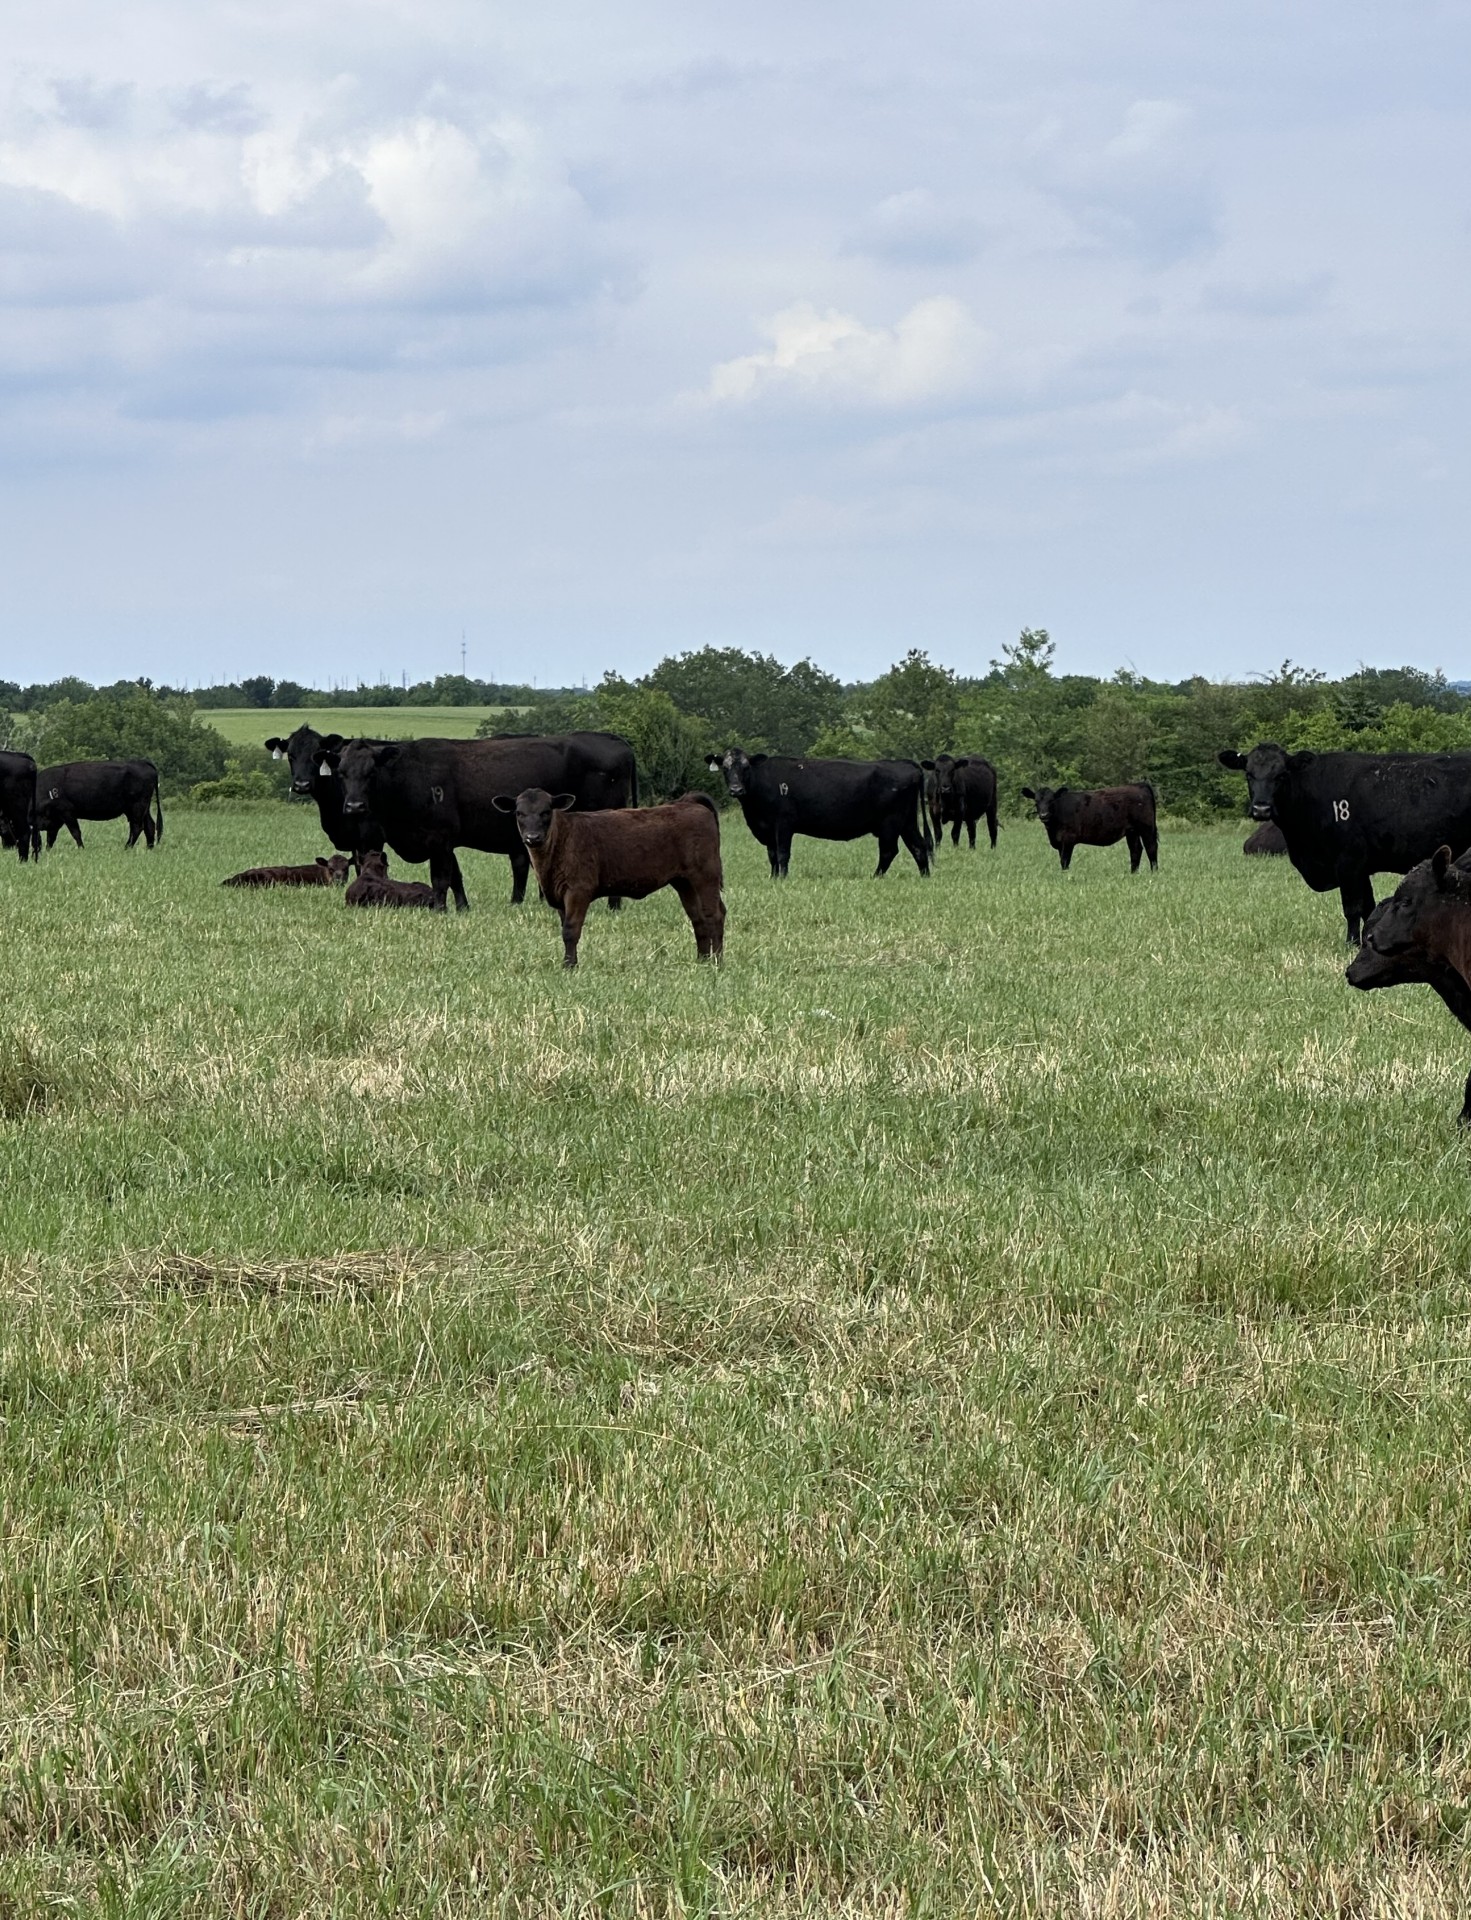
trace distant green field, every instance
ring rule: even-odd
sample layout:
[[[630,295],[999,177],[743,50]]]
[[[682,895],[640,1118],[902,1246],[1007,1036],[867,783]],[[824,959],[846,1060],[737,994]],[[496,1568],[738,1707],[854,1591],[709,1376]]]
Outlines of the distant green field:
[[[1471,1148],[1455,1126],[1471,1042],[1426,988],[1360,996],[1345,986],[1338,898],[1312,896],[1284,861],[1244,861],[1236,827],[1163,833],[1160,872],[1129,877],[1124,849],[1083,849],[1065,877],[1036,823],[1005,825],[997,854],[944,851],[930,881],[901,860],[877,882],[871,845],[798,844],[780,886],[736,813],[726,815],[727,965],[705,968],[671,895],[590,916],[578,974],[563,974],[556,918],[533,900],[512,910],[506,860],[467,853],[468,915],[354,913],[337,893],[222,893],[221,875],[323,849],[313,807],[170,813],[161,850],[124,855],[121,822],[0,875],[6,963],[0,1043],[0,1913],[209,1920],[215,1916],[851,1920],[977,1916],[1424,1920],[1463,1912],[1471,1862]]]
[[[288,735],[303,722],[324,733],[339,732],[346,736],[368,736],[388,738],[414,738],[428,736],[460,739],[473,738],[480,723],[487,718],[503,719],[508,727],[516,724],[520,709],[482,706],[449,707],[338,707],[295,709],[200,709],[199,720],[215,728],[233,744],[262,744],[267,737]]]

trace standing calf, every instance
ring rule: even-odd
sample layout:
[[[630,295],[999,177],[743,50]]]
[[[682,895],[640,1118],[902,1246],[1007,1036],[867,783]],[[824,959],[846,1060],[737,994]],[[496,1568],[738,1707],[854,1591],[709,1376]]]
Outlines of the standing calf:
[[[1471,853],[1453,863],[1449,846],[1442,846],[1430,859],[1412,868],[1393,895],[1373,909],[1365,926],[1363,945],[1344,975],[1351,985],[1364,991],[1406,984],[1429,984],[1464,1027],[1471,1031]],[[1468,1076],[1460,1123],[1471,1126],[1471,1080]]]
[[[1148,783],[1135,783],[1116,787],[1085,790],[1022,787],[1023,796],[1034,801],[1037,815],[1046,829],[1052,847],[1059,853],[1062,870],[1068,870],[1074,849],[1079,844],[1107,846],[1126,838],[1130,856],[1131,872],[1137,872],[1142,852],[1147,854],[1152,871],[1157,869],[1158,845],[1155,792]]]
[[[346,891],[345,902],[351,906],[405,908],[432,908],[434,904],[434,889],[422,882],[401,882],[388,877],[386,855],[380,850],[364,851],[361,858],[358,877]]]
[[[221,886],[246,888],[285,887],[321,887],[342,885],[347,878],[350,863],[347,855],[338,853],[330,857],[318,856],[313,865],[260,867],[243,871],[223,880]]]
[[[606,897],[642,898],[667,886],[675,890],[695,932],[698,958],[720,958],[723,948],[724,909],[719,820],[714,803],[704,794],[689,792],[673,803],[652,808],[576,813],[574,795],[530,787],[514,797],[497,795],[493,804],[500,812],[512,813],[546,900],[561,915],[565,967],[576,967],[583,921],[593,900]]]

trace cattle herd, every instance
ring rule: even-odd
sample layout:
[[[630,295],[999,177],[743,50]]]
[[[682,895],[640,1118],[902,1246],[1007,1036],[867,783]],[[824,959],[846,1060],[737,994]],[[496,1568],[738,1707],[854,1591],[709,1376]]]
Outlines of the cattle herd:
[[[234,888],[343,887],[352,906],[469,907],[456,850],[468,848],[505,855],[512,866],[512,903],[522,902],[533,867],[543,898],[560,913],[566,966],[574,967],[587,908],[605,897],[612,908],[670,886],[689,917],[699,957],[720,958],[725,917],[718,812],[707,794],[689,792],[667,806],[640,807],[634,754],[626,739],[602,732],[389,742],[324,735],[306,725],[264,744],[289,762],[292,793],[313,800],[334,853],[307,865],[254,867],[221,883]],[[1254,831],[1247,854],[1284,854],[1312,889],[1340,893],[1348,942],[1360,948],[1346,975],[1357,989],[1427,983],[1471,1031],[1471,754],[1291,753],[1266,742],[1246,753],[1222,751],[1220,764],[1245,775]],[[780,879],[789,872],[794,837],[878,840],[878,875],[885,874],[903,845],[926,876],[948,823],[956,847],[964,827],[973,850],[981,820],[997,845],[997,788],[994,768],[980,755],[860,762],[750,753],[736,745],[708,757]],[[158,770],[148,760],[82,761],[41,768],[26,754],[0,751],[0,842],[26,863],[65,828],[81,847],[80,822],[126,818],[129,846],[162,842]],[[1089,790],[1023,787],[1066,871],[1076,846],[1127,843],[1132,872],[1145,854],[1157,868],[1156,795],[1149,784]],[[429,884],[390,878],[385,848],[409,863],[428,862]],[[1385,871],[1407,875],[1393,897],[1375,906],[1371,875]],[[1461,1119],[1471,1125],[1470,1077]]]

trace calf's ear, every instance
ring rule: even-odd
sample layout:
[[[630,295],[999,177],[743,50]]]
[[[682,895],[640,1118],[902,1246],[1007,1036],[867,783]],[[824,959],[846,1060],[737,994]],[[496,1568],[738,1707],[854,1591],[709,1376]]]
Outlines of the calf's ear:
[[[492,797],[491,805],[496,811],[509,814],[514,812],[516,803],[513,797],[503,794],[499,794]]]
[[[1238,750],[1223,750],[1218,753],[1218,761],[1223,767],[1238,771],[1245,771],[1246,757]]]
[[[316,856],[316,864],[320,867],[327,868],[331,864],[328,858],[323,856]]]
[[[1022,797],[1035,801],[1036,797],[1035,791],[1029,786],[1025,786],[1020,790]]]
[[[922,759],[919,763],[924,770],[935,771],[935,762],[931,759]]]
[[[285,748],[285,741],[279,737],[270,737],[263,743],[266,750],[270,751],[275,758],[280,758]]]
[[[708,770],[719,771],[722,764],[721,756],[714,753],[706,753],[705,762]]]
[[[552,804],[554,810],[563,811],[573,809],[576,805],[576,795],[571,793],[562,793],[553,797]]]
[[[1444,890],[1446,886],[1446,876],[1453,859],[1452,849],[1447,845],[1441,845],[1431,857],[1432,872],[1438,886]]]
[[[971,764],[969,757],[964,757],[953,760],[952,767],[956,770],[967,767]]]
[[[753,754],[749,756],[750,764],[755,765],[763,762],[769,757],[765,752]]]
[[[344,736],[334,733],[321,738],[320,746],[323,751],[338,751],[346,743]]]

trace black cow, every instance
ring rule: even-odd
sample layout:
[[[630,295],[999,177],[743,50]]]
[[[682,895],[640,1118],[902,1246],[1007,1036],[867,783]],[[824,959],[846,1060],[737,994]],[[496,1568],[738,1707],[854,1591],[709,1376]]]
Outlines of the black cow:
[[[37,816],[37,766],[30,754],[15,752],[0,752],[0,846],[17,848],[20,861],[24,864],[33,853],[38,859],[41,848],[41,839]]]
[[[1441,846],[1431,859],[1412,868],[1393,895],[1373,909],[1364,928],[1364,943],[1346,971],[1348,983],[1362,991],[1408,984],[1430,984],[1459,1023],[1471,1031],[1471,869],[1471,854],[1453,863],[1449,846]],[[1471,1080],[1467,1079],[1460,1124],[1471,1125]]]
[[[79,821],[100,821],[125,816],[129,826],[128,849],[142,836],[150,849],[164,837],[158,770],[151,760],[139,759],[120,761],[86,760],[43,768],[37,774],[37,824],[46,834],[49,849],[64,826],[80,848],[83,844]]]
[[[1147,853],[1152,871],[1158,868],[1158,844],[1155,791],[1150,784],[1142,782],[1101,789],[1085,790],[1022,787],[1022,796],[1032,800],[1053,848],[1059,853],[1062,870],[1068,870],[1075,847],[1080,844],[1107,846],[1125,838],[1129,848],[1131,872],[1138,872],[1141,853]]]
[[[343,809],[341,784],[337,772],[338,755],[346,742],[340,734],[323,735],[303,723],[289,737],[273,737],[263,742],[276,758],[285,757],[289,762],[292,794],[316,800],[322,830],[336,849],[347,854],[360,874],[363,856],[370,851],[381,851],[385,843],[383,832],[371,815],[346,816]]]
[[[932,843],[923,805],[923,772],[917,763],[909,760],[859,761],[750,755],[737,746],[707,757],[707,766],[723,773],[730,794],[738,800],[750,832],[767,850],[773,879],[787,876],[793,836],[797,834],[843,842],[874,834],[880,843],[876,876],[886,873],[902,843],[909,849],[922,876],[929,874]]]
[[[532,786],[573,794],[579,809],[588,812],[637,804],[637,775],[632,747],[621,736],[603,732],[579,732],[556,736],[511,736],[469,741],[425,739],[387,744],[350,740],[337,759],[346,816],[372,813],[397,856],[409,863],[428,861],[436,908],[443,910],[451,890],[461,911],[469,909],[455,848],[468,847],[509,857],[513,873],[512,904],[523,901],[531,861],[511,817],[496,811],[493,802],[497,794],[514,794]]]
[[[1269,820],[1259,826],[1243,845],[1243,854],[1250,857],[1283,857],[1287,852],[1286,841],[1279,827]]]
[[[938,799],[938,817],[935,822],[935,838],[938,845],[944,821],[952,823],[952,845],[958,847],[962,824],[967,829],[970,849],[975,851],[978,820],[986,818],[991,848],[995,849],[997,842],[997,784],[995,770],[989,761],[980,756],[954,758],[946,753],[921,762],[922,768],[932,771]]]
[[[1246,773],[1252,819],[1275,822],[1283,832],[1292,865],[1315,892],[1339,888],[1349,943],[1357,943],[1374,903],[1371,876],[1376,872],[1404,873],[1447,843],[1459,851],[1471,846],[1471,754],[1365,754],[1349,752],[1287,752],[1275,743],[1262,743],[1246,754],[1225,750],[1218,755],[1221,765]]]

